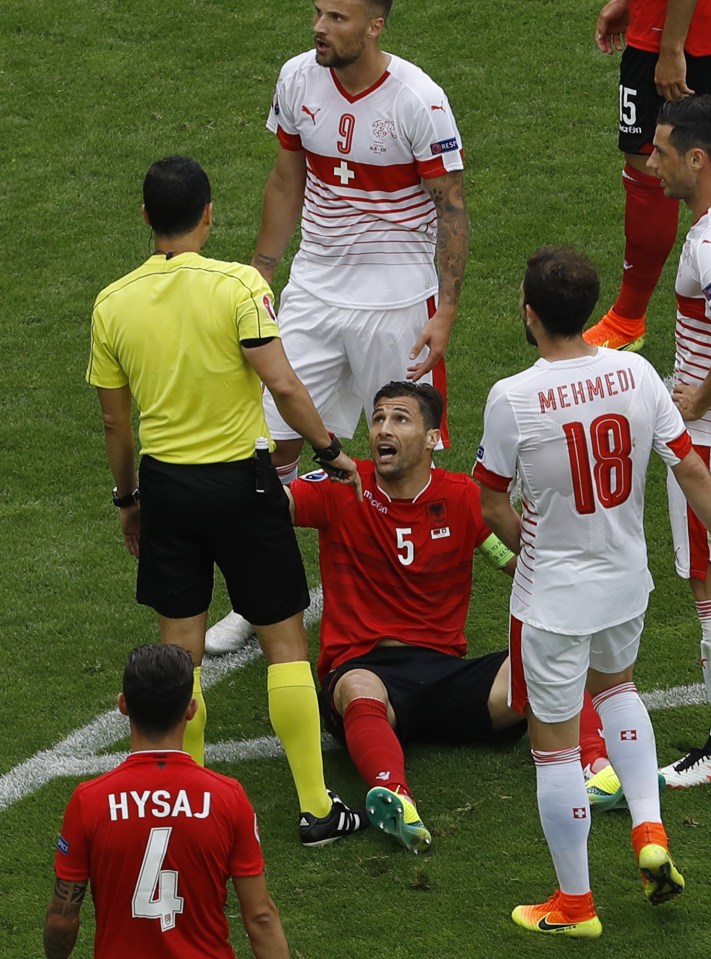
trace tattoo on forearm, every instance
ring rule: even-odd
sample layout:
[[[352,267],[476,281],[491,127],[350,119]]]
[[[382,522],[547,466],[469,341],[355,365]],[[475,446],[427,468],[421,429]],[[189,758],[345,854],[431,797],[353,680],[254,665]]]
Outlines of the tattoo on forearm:
[[[54,897],[50,906],[50,912],[67,916],[78,914],[87,890],[88,883],[67,881],[57,878],[54,893]]]
[[[265,255],[260,252],[255,253],[252,261],[254,266],[258,269],[264,269],[270,271],[274,270],[278,262],[278,258]]]
[[[437,211],[438,223],[437,248],[437,260],[440,289],[440,302],[458,303],[468,254],[468,221],[462,183],[456,182],[448,190],[436,185],[430,190]]]
[[[57,878],[53,896],[48,907],[44,929],[44,951],[46,959],[68,959],[76,942],[80,922],[79,913],[88,886],[87,882],[72,882]]]

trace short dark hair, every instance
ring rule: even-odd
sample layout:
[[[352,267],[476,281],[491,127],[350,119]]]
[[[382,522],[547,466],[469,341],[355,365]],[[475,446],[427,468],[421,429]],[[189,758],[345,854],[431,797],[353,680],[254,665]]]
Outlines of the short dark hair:
[[[129,716],[139,730],[150,737],[163,735],[178,725],[184,716],[192,697],[194,668],[190,653],[177,645],[158,643],[137,647],[129,655],[123,673],[123,691]]]
[[[393,0],[366,0],[366,2],[372,11],[377,11],[376,15],[381,16],[386,21],[391,11]]]
[[[407,381],[392,381],[379,389],[373,400],[373,410],[382,398],[391,399],[405,397],[414,398],[417,402],[424,421],[426,429],[439,429],[441,424],[444,411],[444,398],[438,389],[426,383],[414,383]]]
[[[211,190],[209,180],[199,163],[187,157],[171,156],[153,163],[146,174],[143,184],[143,200],[150,225],[156,233],[166,236],[177,236],[187,233],[197,226],[207,205],[211,202]]]
[[[587,258],[573,250],[565,247],[542,247],[529,258],[523,282],[523,299],[536,313],[547,333],[554,337],[570,337],[580,334],[591,315],[599,296],[600,282],[596,268]]]
[[[678,100],[664,102],[657,116],[657,125],[669,125],[672,129],[668,140],[678,153],[683,154],[694,148],[702,148],[711,158],[711,94],[684,97]]]

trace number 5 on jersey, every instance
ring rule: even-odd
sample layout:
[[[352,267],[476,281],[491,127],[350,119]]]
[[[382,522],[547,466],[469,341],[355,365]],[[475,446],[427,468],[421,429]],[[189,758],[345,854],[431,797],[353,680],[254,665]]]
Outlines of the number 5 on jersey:
[[[412,535],[412,528],[396,528],[397,546],[398,551],[397,557],[400,563],[405,566],[411,565],[414,560],[414,544],[411,539],[406,538]],[[402,553],[399,552],[401,550],[405,551]]]

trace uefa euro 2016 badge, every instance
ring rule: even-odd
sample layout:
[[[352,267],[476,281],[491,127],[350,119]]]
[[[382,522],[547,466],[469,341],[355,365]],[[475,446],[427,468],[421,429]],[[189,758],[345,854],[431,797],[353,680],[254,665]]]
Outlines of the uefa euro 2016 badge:
[[[272,300],[270,296],[266,294],[264,294],[262,299],[263,305],[266,311],[270,317],[274,322],[278,322],[276,312],[275,312]]]
[[[311,482],[320,482],[328,478],[328,474],[323,470],[319,469],[308,473],[301,476],[298,478]]]

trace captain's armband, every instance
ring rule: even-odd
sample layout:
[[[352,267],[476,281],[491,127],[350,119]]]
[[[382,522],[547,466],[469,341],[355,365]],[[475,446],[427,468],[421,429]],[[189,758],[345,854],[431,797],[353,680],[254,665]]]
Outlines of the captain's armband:
[[[493,533],[476,549],[487,561],[490,565],[496,569],[501,569],[516,555]]]

